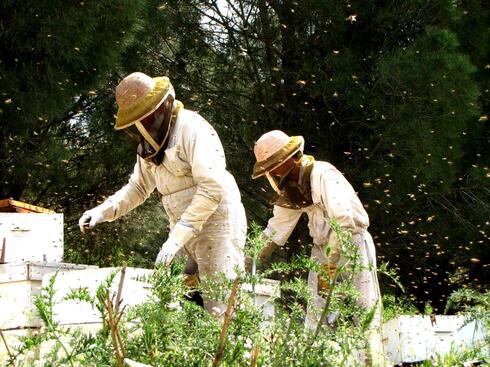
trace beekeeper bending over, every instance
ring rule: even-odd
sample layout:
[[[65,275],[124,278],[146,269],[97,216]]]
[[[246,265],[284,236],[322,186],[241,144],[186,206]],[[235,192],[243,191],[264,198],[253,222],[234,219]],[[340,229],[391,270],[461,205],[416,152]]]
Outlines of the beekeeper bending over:
[[[379,328],[381,321],[381,301],[376,269],[375,249],[372,238],[367,229],[369,225],[369,218],[353,188],[342,174],[329,162],[315,161],[313,156],[303,155],[304,139],[300,136],[290,137],[281,131],[275,130],[262,135],[255,144],[254,153],[257,161],[254,166],[252,178],[255,179],[265,175],[277,195],[273,211],[273,217],[269,219],[264,235],[271,239],[258,258],[263,261],[271,255],[277,245],[281,246],[285,244],[302,214],[307,213],[309,232],[313,240],[311,258],[318,262],[326,269],[326,273],[333,273],[342,256],[339,250],[339,244],[336,234],[330,227],[329,220],[335,220],[341,228],[352,233],[353,240],[358,246],[360,259],[363,270],[354,277],[354,285],[361,294],[359,302],[367,309],[377,308],[372,328]],[[308,279],[313,296],[315,306],[309,305],[305,324],[311,327],[319,321],[319,312],[325,304],[325,300],[319,295],[324,285],[328,283],[311,270]],[[375,354],[382,353],[380,335],[374,335],[370,340],[370,347]],[[332,247],[327,258],[326,251],[327,243]]]
[[[81,231],[106,221],[112,221],[124,215],[145,201],[156,188],[160,194],[161,200],[170,222],[170,232],[157,257],[156,263],[169,264],[177,253],[187,255],[186,273],[198,271],[200,276],[211,277],[222,271],[230,278],[235,278],[235,268],[244,269],[243,249],[246,233],[246,218],[239,191],[234,178],[226,169],[225,156],[221,142],[215,130],[205,119],[195,112],[185,109],[180,101],[176,100],[174,89],[167,77],[152,77],[136,71],[123,79],[116,88],[116,100],[118,107],[115,129],[124,131],[137,141],[137,158],[134,170],[127,184],[104,202],[98,206],[85,212],[79,221]],[[204,308],[219,317],[226,309],[223,303],[204,298]]]

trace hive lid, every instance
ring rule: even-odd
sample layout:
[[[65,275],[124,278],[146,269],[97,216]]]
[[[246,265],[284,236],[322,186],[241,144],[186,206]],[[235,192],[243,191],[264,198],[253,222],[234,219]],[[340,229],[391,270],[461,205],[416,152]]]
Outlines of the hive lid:
[[[46,213],[51,214],[55,213],[53,210],[47,209],[37,206],[18,201],[11,199],[2,199],[0,202],[0,212],[21,213]]]

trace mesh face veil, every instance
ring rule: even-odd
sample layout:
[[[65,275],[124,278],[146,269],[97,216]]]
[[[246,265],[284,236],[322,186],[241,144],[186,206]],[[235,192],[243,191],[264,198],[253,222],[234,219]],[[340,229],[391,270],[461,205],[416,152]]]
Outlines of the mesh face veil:
[[[281,194],[283,191],[285,182],[287,181],[288,177],[288,176],[294,168],[296,163],[294,164],[289,164],[288,168],[284,170],[283,171],[282,169],[280,174],[275,174],[274,170],[265,172],[265,176],[268,180],[271,186],[276,193]],[[298,153],[296,154],[300,154],[302,153]],[[287,164],[287,162],[283,163]],[[282,166],[277,167],[278,168]]]
[[[156,111],[142,119],[141,121],[136,121],[134,125],[130,126],[128,133],[129,135],[137,138],[139,142],[136,153],[145,159],[150,159],[157,155],[166,144],[171,125],[172,117],[172,109],[174,100],[173,96],[169,95]]]

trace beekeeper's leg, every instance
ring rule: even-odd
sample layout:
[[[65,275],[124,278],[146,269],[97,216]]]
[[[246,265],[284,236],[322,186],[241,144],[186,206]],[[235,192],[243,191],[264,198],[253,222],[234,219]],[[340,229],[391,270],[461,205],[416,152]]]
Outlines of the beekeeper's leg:
[[[308,283],[312,297],[312,301],[308,304],[306,317],[305,320],[305,326],[308,328],[315,328],[320,320],[325,304],[325,299],[319,294],[324,294],[328,291],[332,277],[331,277],[335,271],[339,256],[338,251],[333,251],[332,255],[328,258],[325,255],[325,251],[324,246],[316,245],[312,246],[311,259],[318,262],[323,268],[326,274],[330,274],[330,278],[326,279],[315,272],[310,270],[308,277]],[[326,323],[331,322],[327,317]],[[333,315],[329,315],[331,318]]]
[[[385,366],[386,364],[384,357],[384,350],[382,342],[381,317],[382,306],[377,273],[375,247],[371,235],[367,232],[353,236],[353,240],[359,245],[360,262],[364,270],[358,273],[354,278],[354,285],[360,293],[359,304],[367,310],[371,310],[375,308],[374,316],[370,326],[370,330],[368,334],[367,346],[368,356],[372,366]]]
[[[197,263],[187,251],[182,248],[176,255],[174,260],[180,261],[183,256],[185,259],[185,266],[183,272],[185,276],[184,284],[192,290],[184,297],[191,301],[200,306],[203,306],[203,300],[200,292],[195,289],[199,283],[199,278],[198,267]]]
[[[238,219],[238,223],[234,227],[227,223],[223,223],[215,228],[211,228],[206,232],[195,251],[200,277],[202,282],[206,282],[206,279],[213,280],[219,279],[219,274],[223,274],[229,279],[235,279],[237,275],[235,269],[244,270],[244,256],[243,249],[245,244],[246,234],[246,222],[244,213]],[[209,296],[203,295],[205,309],[218,318],[222,318],[226,310],[226,299],[222,300],[213,299]]]

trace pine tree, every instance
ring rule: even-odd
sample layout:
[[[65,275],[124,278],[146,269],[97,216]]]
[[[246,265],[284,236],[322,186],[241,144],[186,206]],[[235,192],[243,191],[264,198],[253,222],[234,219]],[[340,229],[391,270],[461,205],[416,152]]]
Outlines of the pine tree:
[[[0,47],[2,51],[0,67],[2,99],[0,113],[2,124],[0,138],[4,143],[0,151],[0,160],[2,164],[0,197],[12,197],[16,199],[27,197],[39,202],[49,185],[64,169],[63,160],[70,160],[71,154],[56,131],[69,131],[82,110],[88,107],[96,98],[94,90],[106,76],[107,72],[117,65],[119,55],[133,39],[135,30],[139,25],[143,1],[121,1],[116,3],[108,1],[66,3],[68,2],[52,0],[37,3],[20,1],[4,1],[0,6]]]

